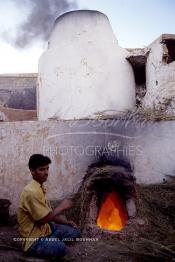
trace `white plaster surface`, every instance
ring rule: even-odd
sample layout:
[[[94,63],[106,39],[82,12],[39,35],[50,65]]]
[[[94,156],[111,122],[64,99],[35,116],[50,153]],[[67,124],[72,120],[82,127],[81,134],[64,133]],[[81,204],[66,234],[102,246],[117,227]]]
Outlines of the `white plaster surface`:
[[[102,13],[95,11],[78,11],[68,13],[57,19],[49,40],[49,47],[41,57],[39,63],[39,68],[38,81],[39,85],[38,92],[38,112],[39,120],[45,120],[51,118],[66,119],[95,118],[97,114],[108,112],[121,112],[134,109],[135,105],[135,82],[132,67],[126,59],[129,52],[123,48],[119,47],[107,17]]]
[[[175,113],[175,61],[168,64],[162,61],[163,51],[163,44],[161,43],[162,37],[161,36],[151,44],[148,47],[150,51],[147,61],[146,68],[146,82],[147,92],[143,100],[142,104],[144,109],[149,109],[162,111],[166,113]]]
[[[174,159],[175,153],[175,121],[160,121],[162,122],[153,123],[149,125],[142,131],[141,135],[136,142],[136,147],[139,146],[139,154],[137,154],[133,160],[134,164],[135,171],[135,175],[138,183],[149,184],[154,183],[158,183],[163,181],[163,179],[167,180],[170,178],[165,175],[171,175],[175,176],[175,163]]]

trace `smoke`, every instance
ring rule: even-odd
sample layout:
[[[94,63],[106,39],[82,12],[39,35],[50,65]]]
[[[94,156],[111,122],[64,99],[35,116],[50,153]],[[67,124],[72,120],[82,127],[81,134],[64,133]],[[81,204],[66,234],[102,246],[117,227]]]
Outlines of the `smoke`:
[[[30,10],[29,14],[26,20],[21,24],[17,28],[15,36],[12,41],[13,45],[16,47],[20,48],[24,48],[30,45],[34,40],[47,41],[51,30],[55,20],[58,16],[67,11],[73,10],[77,7],[76,2],[76,0],[71,1],[69,0],[15,0],[16,5],[23,7],[29,10]],[[10,39],[9,33],[6,32],[6,39]]]

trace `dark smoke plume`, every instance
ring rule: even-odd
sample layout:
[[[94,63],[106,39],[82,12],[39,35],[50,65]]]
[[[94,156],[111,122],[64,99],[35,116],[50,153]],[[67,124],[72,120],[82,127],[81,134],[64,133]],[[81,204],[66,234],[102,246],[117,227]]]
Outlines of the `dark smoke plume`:
[[[56,18],[64,12],[72,10],[76,8],[76,0],[70,2],[69,0],[15,0],[15,1],[19,6],[20,8],[20,5],[24,5],[31,8],[31,12],[28,17],[27,21],[18,28],[16,36],[14,40],[14,44],[16,47],[23,48],[31,44],[34,40],[38,39],[44,41],[48,40],[48,37],[53,25]]]

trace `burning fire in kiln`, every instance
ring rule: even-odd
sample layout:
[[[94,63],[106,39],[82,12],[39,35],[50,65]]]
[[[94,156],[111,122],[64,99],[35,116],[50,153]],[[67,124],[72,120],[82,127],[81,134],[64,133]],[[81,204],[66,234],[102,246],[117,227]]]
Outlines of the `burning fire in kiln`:
[[[110,193],[109,193],[105,199],[100,209],[97,220],[97,225],[102,228],[108,230],[118,231],[125,227],[126,224],[128,220],[128,216],[127,211],[122,200],[119,195],[115,192],[114,191]]]

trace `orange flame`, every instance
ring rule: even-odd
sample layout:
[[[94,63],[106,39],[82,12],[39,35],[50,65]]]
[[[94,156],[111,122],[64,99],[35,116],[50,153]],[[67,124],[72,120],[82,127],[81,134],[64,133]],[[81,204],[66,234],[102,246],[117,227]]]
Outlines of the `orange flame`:
[[[105,229],[109,230],[118,231],[122,229],[126,224],[128,220],[128,217],[126,209],[119,195],[115,192],[111,192],[104,201],[104,202],[101,207],[97,220],[97,225],[102,228]]]

